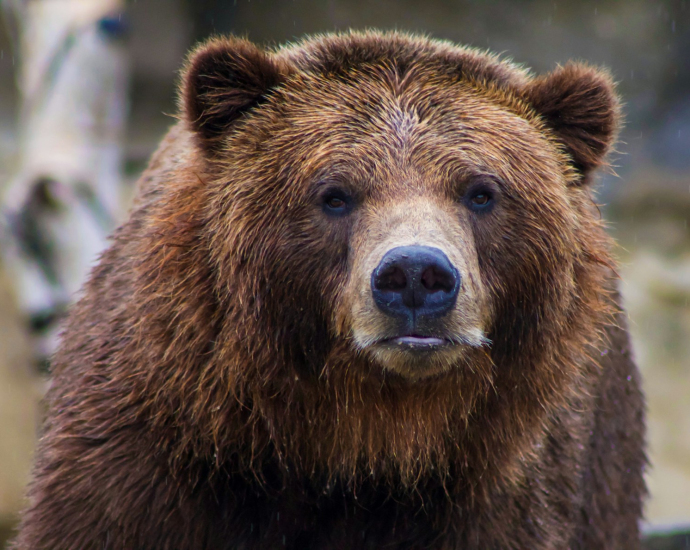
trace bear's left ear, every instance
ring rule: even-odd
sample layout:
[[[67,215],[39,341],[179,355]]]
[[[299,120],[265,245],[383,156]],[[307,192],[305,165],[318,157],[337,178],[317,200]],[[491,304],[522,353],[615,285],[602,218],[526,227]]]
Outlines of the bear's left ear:
[[[546,124],[565,147],[572,160],[572,165],[580,176],[579,181],[581,185],[587,183],[591,172],[604,163],[605,156],[615,139],[619,123],[619,102],[611,76],[603,70],[576,63],[569,63],[544,76],[535,79],[527,85],[526,96],[536,112],[542,116]]]
[[[244,113],[256,107],[266,100],[271,89],[279,85],[285,78],[284,72],[270,55],[249,41],[231,37],[232,38],[213,39],[200,46],[191,54],[182,78],[181,100],[183,113],[189,128],[197,135],[198,141],[204,151],[213,155],[217,153],[223,138],[234,121]]]

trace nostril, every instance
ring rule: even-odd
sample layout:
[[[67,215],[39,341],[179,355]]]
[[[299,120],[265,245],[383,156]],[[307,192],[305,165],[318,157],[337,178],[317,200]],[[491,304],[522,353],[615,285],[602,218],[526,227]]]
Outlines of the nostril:
[[[375,288],[384,291],[388,290],[393,291],[400,291],[405,289],[407,285],[407,278],[403,269],[397,266],[389,266],[389,267],[381,271],[375,279]]]
[[[428,292],[436,292],[441,291],[450,292],[454,289],[456,282],[456,278],[454,274],[438,266],[431,265],[422,273],[421,280],[422,285]]]

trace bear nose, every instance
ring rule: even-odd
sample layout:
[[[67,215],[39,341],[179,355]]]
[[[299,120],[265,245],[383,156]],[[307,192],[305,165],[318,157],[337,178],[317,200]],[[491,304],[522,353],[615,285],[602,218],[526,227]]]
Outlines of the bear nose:
[[[424,246],[404,246],[393,248],[387,252],[372,273],[371,284],[374,301],[379,309],[389,315],[414,320],[420,317],[433,318],[442,316],[454,306],[459,290],[461,279],[459,272],[440,249]]]

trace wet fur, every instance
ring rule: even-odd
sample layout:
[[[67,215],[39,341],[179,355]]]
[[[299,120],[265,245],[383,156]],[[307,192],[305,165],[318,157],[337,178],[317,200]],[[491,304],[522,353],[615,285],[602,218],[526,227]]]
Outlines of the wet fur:
[[[619,106],[608,74],[583,65],[568,65],[538,79],[509,63],[483,53],[413,36],[372,33],[319,36],[269,53],[239,39],[213,39],[191,55],[182,80],[181,119],[166,138],[145,173],[129,221],[117,231],[70,316],[53,367],[54,378],[26,512],[14,548],[114,548],[189,549],[212,548],[637,548],[643,484],[643,404],[617,291],[609,244],[588,186],[592,170],[601,165],[615,135]],[[357,267],[389,234],[391,211],[406,199],[412,222],[426,223],[425,207],[452,225],[444,238],[468,279],[466,311],[445,328],[480,327],[491,345],[462,346],[419,379],[405,361],[390,368],[353,337],[353,326],[379,333],[385,323],[358,293]],[[343,181],[367,194],[367,213],[353,225],[326,222],[314,209],[315,183]],[[501,211],[477,222],[451,198],[481,170],[493,170],[506,184]]]

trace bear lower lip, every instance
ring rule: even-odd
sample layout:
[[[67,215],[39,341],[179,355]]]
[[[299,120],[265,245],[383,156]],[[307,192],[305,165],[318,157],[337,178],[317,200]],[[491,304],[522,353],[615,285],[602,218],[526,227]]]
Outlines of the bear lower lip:
[[[410,336],[408,335],[385,340],[385,343],[414,350],[431,350],[440,348],[445,346],[450,345],[450,341],[446,339],[436,337],[416,336]]]

